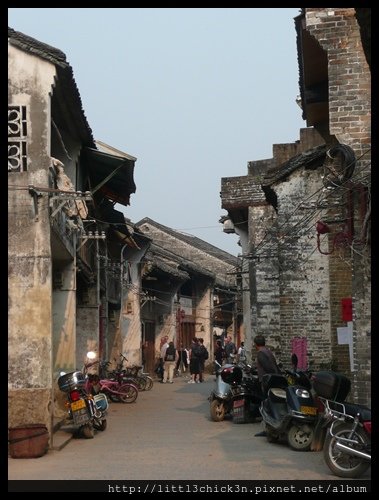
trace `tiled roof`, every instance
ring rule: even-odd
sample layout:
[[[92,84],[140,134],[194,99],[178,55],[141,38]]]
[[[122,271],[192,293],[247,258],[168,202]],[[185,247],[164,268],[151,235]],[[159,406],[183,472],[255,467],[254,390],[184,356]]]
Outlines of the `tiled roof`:
[[[86,146],[96,148],[92,132],[83,109],[81,97],[73,75],[73,69],[67,61],[66,56],[61,50],[39,41],[29,36],[8,27],[8,39],[10,44],[24,51],[46,60],[55,65],[57,69],[58,80],[64,90],[64,96],[66,104],[70,107],[77,123],[80,127],[84,144]]]
[[[330,146],[325,145],[321,145],[301,153],[291,158],[291,159],[277,167],[269,169],[262,179],[262,186],[265,187],[284,180],[294,171],[301,168],[312,170],[317,168],[323,164],[326,156],[326,152]]]
[[[140,227],[145,223],[152,225],[161,230],[185,242],[202,251],[222,260],[231,265],[236,266],[240,265],[240,259],[208,243],[201,239],[191,235],[185,234],[179,231],[174,230],[168,227],[156,222],[148,217],[146,217],[136,223],[136,225]]]

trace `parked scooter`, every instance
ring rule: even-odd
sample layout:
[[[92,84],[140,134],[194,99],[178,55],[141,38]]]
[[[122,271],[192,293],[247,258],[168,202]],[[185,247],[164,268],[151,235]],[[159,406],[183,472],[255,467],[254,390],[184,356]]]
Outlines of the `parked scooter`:
[[[69,417],[77,428],[78,435],[88,438],[94,438],[94,430],[105,431],[107,423],[105,416],[108,406],[108,402],[106,398],[103,394],[95,396],[88,393],[86,389],[86,377],[82,370],[68,373],[62,373],[58,380],[59,389],[66,394],[67,398],[66,404],[68,411]]]
[[[303,371],[297,371],[296,366],[294,371],[285,370],[285,375],[279,374],[267,374],[262,377],[263,389],[267,397],[262,403],[260,409],[265,428],[267,439],[270,442],[275,442],[282,438],[286,438],[288,443],[291,448],[297,451],[308,451],[312,443],[315,425],[316,425],[318,408],[311,392],[311,382],[307,374]]]
[[[324,409],[319,415],[318,427],[324,431],[319,432],[319,442],[323,440],[323,456],[328,467],[335,475],[345,478],[356,478],[361,476],[367,471],[371,464],[371,409],[366,406],[344,402],[350,390],[350,380],[341,374],[330,371],[325,371],[314,374],[313,387]]]
[[[237,364],[226,364],[222,366],[215,360],[216,381],[215,385],[208,398],[210,402],[210,415],[213,421],[218,422],[224,420],[225,416],[232,415],[234,423],[240,423],[248,421],[252,421],[259,416],[259,406],[262,400],[262,395],[257,376],[251,373],[251,367],[243,363]]]
[[[227,364],[223,366],[216,361],[215,362],[215,374],[216,376],[215,385],[208,398],[210,402],[210,415],[213,421],[218,422],[223,421],[226,415],[229,414],[232,408],[232,388],[230,384],[225,382],[224,381],[221,376],[222,369],[235,366],[232,364]]]
[[[264,397],[258,377],[257,372],[253,370],[251,366],[242,362],[237,365],[225,368],[221,372],[221,377],[223,381],[230,384],[232,388],[232,407],[231,411],[233,423],[237,424],[242,423],[250,423],[261,417],[259,409]]]

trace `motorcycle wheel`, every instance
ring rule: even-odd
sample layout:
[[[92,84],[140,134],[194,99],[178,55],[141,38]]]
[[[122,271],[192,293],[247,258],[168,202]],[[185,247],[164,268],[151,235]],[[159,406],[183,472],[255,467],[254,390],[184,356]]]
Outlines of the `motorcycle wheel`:
[[[309,451],[313,440],[314,432],[314,428],[305,423],[300,425],[292,425],[289,429],[287,433],[287,439],[290,446],[293,450],[298,451]]]
[[[90,424],[86,424],[81,428],[81,432],[84,438],[89,439],[95,438],[94,437],[94,429],[92,425]]]
[[[93,422],[93,428],[99,431],[103,431],[106,429],[107,425],[107,420],[105,419],[98,419]]]
[[[210,406],[210,415],[213,421],[217,422],[222,421],[224,420],[225,416],[225,408],[224,403],[216,399],[215,399],[211,401]]]
[[[333,429],[335,436],[333,436],[328,432],[324,443],[323,452],[324,459],[330,470],[337,476],[345,478],[355,478],[363,475],[370,466],[370,462],[356,456],[349,455],[336,447],[336,442],[338,437],[348,438],[351,432],[351,424],[345,423],[338,426],[335,430]],[[354,446],[354,449],[361,450],[370,445],[370,441],[368,437],[361,428],[357,428],[354,434],[354,439],[360,443]]]

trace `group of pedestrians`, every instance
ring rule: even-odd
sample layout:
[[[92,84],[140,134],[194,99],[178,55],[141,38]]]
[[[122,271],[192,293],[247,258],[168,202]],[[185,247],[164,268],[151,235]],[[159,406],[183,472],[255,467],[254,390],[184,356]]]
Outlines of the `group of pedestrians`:
[[[204,339],[193,337],[189,351],[181,345],[180,352],[175,347],[174,342],[168,340],[168,336],[164,336],[161,341],[160,358],[156,372],[159,377],[160,374],[162,383],[173,383],[175,371],[178,371],[181,365],[185,371],[189,366],[190,376],[188,383],[199,383],[204,382],[204,374],[205,362],[209,356],[208,350],[204,345]]]
[[[168,342],[168,336],[164,336],[161,341],[160,356],[160,363],[162,383],[173,383],[175,371],[178,371],[180,366],[185,370],[189,368],[190,376],[189,384],[204,382],[204,377],[205,361],[210,357],[207,349],[204,345],[204,338],[193,337],[189,350],[185,348],[181,343],[180,350],[176,349],[173,341]],[[230,335],[225,338],[225,345],[223,346],[221,340],[216,341],[214,353],[214,360],[221,365],[225,363],[231,364],[235,362],[246,362],[246,352],[243,341],[237,349]],[[256,362],[258,375],[260,381],[265,373],[279,373],[280,371],[273,354],[265,345],[265,338],[259,335],[254,338],[254,342],[257,352]]]

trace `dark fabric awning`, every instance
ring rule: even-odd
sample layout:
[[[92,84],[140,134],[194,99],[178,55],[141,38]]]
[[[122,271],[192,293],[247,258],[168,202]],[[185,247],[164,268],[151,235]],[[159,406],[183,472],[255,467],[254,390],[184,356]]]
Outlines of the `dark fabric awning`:
[[[119,156],[113,155],[88,147],[83,149],[83,155],[88,168],[88,172],[91,184],[91,193],[99,192],[109,199],[126,206],[130,204],[130,194],[135,193],[136,187],[134,180],[134,167],[136,159],[129,155]]]

